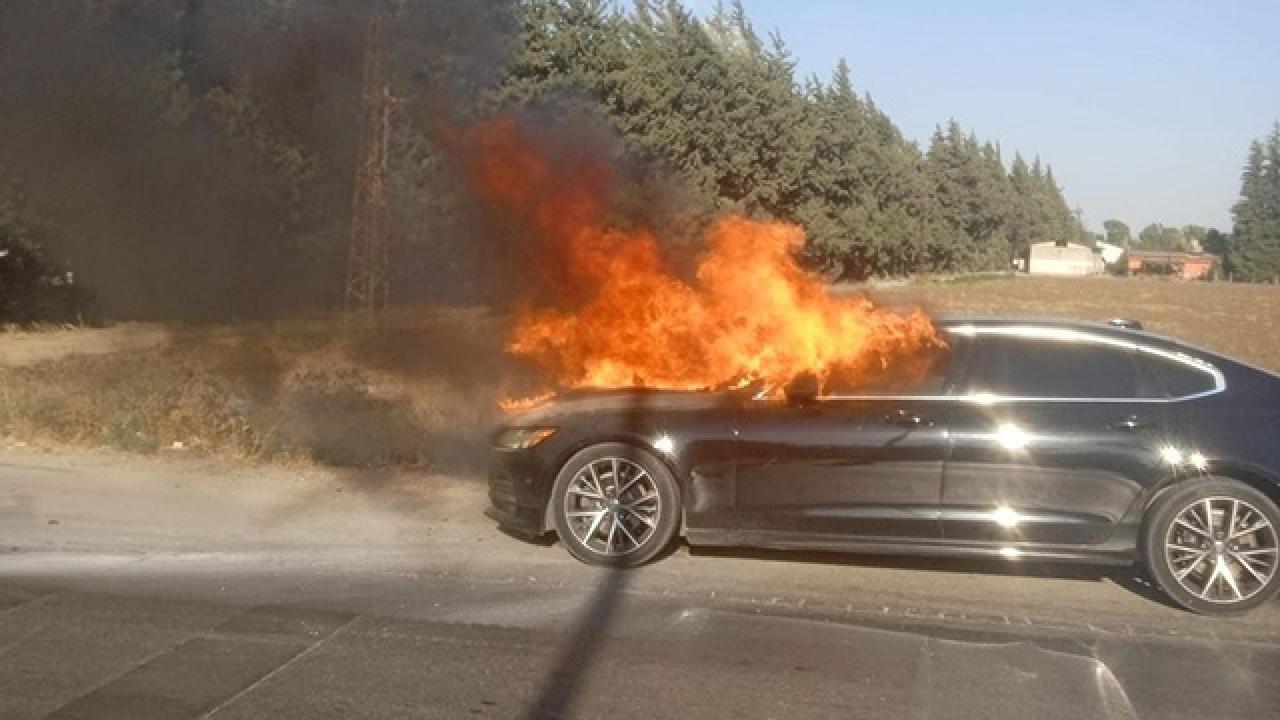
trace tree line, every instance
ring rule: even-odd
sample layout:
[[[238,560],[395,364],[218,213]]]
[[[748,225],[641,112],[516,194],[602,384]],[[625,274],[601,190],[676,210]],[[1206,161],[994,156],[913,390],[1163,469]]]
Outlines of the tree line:
[[[1007,269],[1033,242],[1095,242],[1067,203],[1050,166],[1037,157],[1011,156],[954,120],[941,124],[924,147],[906,138],[885,111],[860,89],[844,61],[827,77],[797,77],[794,59],[780,36],[758,34],[739,1],[720,5],[704,19],[675,0],[639,0],[626,10],[607,0],[314,0],[304,3],[251,0],[8,0],[0,9],[0,245],[0,319],[42,313],[29,299],[83,297],[64,288],[69,280],[93,288],[106,312],[115,317],[235,318],[340,305],[354,172],[358,157],[366,19],[370,11],[387,11],[396,18],[384,48],[396,101],[386,187],[395,301],[490,299],[508,284],[495,264],[509,242],[458,188],[456,173],[427,130],[435,116],[459,123],[512,112],[569,132],[587,117],[617,138],[619,164],[632,168],[633,204],[673,205],[706,216],[730,211],[795,221],[807,230],[806,260],[833,278],[847,279]],[[1228,256],[1239,260],[1239,277],[1266,278],[1276,162],[1274,140],[1256,145]]]
[[[627,12],[601,0],[530,0],[522,4],[519,50],[496,95],[501,101],[530,105],[571,97],[607,117],[632,154],[675,173],[701,194],[704,207],[789,219],[802,224],[808,233],[808,256],[819,267],[842,279],[1007,269],[1033,242],[1081,240],[1087,235],[1066,202],[1049,165],[1017,155],[1007,161],[997,142],[981,140],[954,120],[938,128],[925,149],[907,139],[871,97],[856,90],[849,65],[842,60],[829,78],[796,78],[793,58],[779,35],[760,36],[739,2],[718,5],[704,21],[674,0],[661,3],[642,0]]]
[[[1222,256],[1225,251],[1225,236],[1219,229],[1193,224],[1179,226],[1153,222],[1143,227],[1135,237],[1128,224],[1120,220],[1110,219],[1103,222],[1105,233],[1099,237],[1107,243],[1126,249],[1157,251],[1190,252],[1209,252]]]

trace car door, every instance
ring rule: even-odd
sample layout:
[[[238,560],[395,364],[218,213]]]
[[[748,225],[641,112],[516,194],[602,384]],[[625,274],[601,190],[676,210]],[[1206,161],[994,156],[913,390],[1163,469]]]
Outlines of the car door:
[[[945,539],[1009,543],[1092,544],[1106,540],[1145,487],[1164,475],[1162,432],[1165,404],[1132,344],[1109,337],[1055,328],[992,327],[976,329],[974,351],[964,386],[965,402],[958,402],[949,419],[952,446],[942,478],[941,525]]]
[[[812,402],[763,401],[745,412],[738,428],[735,474],[735,525],[742,531],[828,539],[875,538],[936,539],[941,535],[937,517],[942,468],[947,450],[947,414],[953,405],[945,399],[959,352],[952,349],[926,381],[887,394],[868,387],[819,397]]]

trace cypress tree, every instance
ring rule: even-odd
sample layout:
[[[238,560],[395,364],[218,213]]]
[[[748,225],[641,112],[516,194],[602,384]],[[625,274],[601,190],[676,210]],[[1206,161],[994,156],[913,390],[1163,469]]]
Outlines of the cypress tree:
[[[1233,235],[1231,262],[1234,274],[1241,279],[1256,281],[1274,282],[1280,279],[1280,122],[1265,142],[1256,141],[1251,144],[1249,155],[1242,177],[1241,197],[1233,209],[1235,224]]]

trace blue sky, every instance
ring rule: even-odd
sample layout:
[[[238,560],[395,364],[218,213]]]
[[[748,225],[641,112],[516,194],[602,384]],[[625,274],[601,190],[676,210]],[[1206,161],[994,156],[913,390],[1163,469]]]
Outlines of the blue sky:
[[[1135,232],[1148,223],[1201,224],[1228,229],[1249,142],[1267,133],[1280,116],[1280,0],[1229,1],[1019,0],[745,0],[744,4],[759,33],[778,30],[797,59],[799,77],[815,73],[826,79],[840,57],[848,58],[858,90],[869,93],[908,136],[926,145],[935,126],[953,117],[982,138],[1000,141],[1008,161],[1015,150],[1050,162],[1072,205],[1083,209],[1086,223],[1097,229],[1106,218],[1126,220]],[[716,0],[688,0],[687,5],[705,13]]]

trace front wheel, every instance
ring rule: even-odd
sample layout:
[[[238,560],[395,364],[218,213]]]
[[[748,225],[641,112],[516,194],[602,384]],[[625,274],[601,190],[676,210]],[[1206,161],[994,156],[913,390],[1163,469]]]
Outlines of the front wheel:
[[[1189,482],[1163,496],[1151,511],[1144,536],[1144,550],[1147,567],[1164,591],[1181,606],[1198,613],[1220,615],[1240,613],[1266,602],[1280,590],[1280,575],[1277,571],[1280,549],[1277,532],[1280,527],[1280,511],[1268,497],[1251,487],[1232,480],[1210,478]]]
[[[558,475],[550,499],[555,528],[564,546],[575,558],[590,564],[618,567],[632,567],[645,563],[664,549],[672,540],[678,527],[681,509],[678,488],[669,470],[651,454],[637,447],[620,443],[605,443],[581,450],[567,462]]]

